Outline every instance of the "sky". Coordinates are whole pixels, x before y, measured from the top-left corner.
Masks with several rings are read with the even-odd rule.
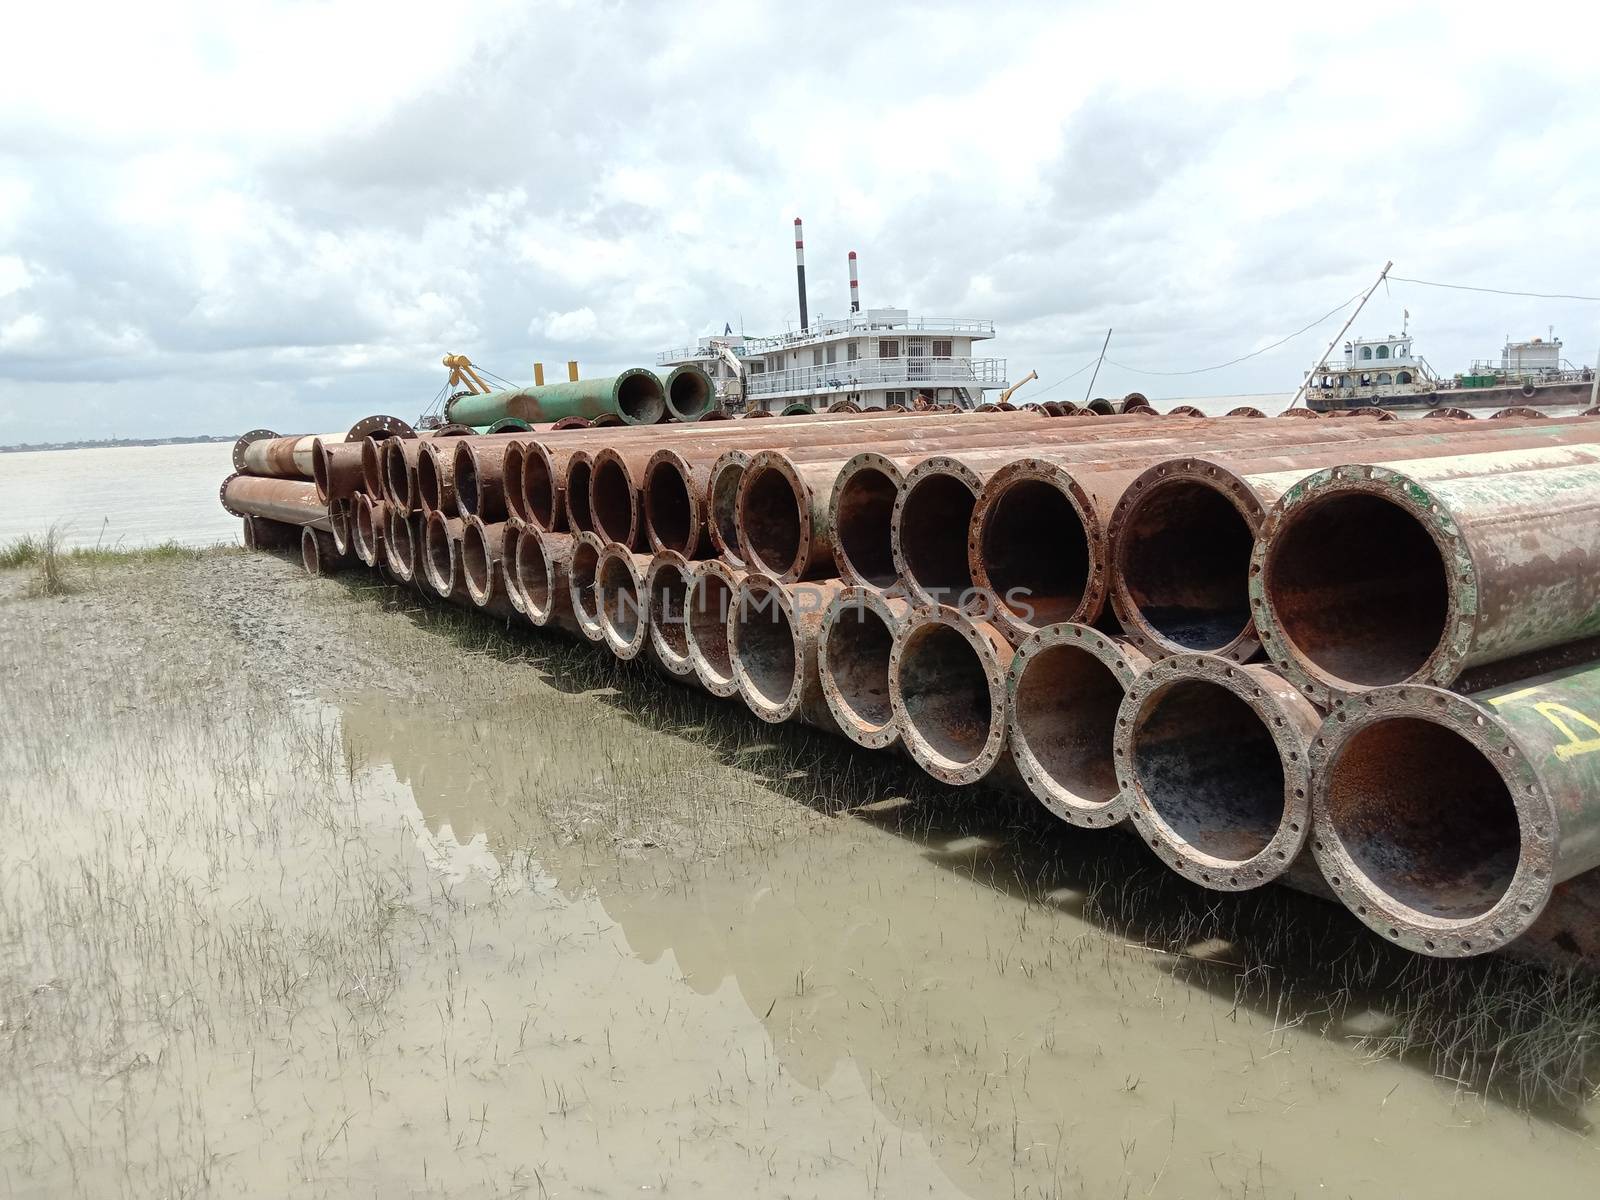
[[[1600,40],[1597,6],[1347,5],[748,3],[154,3],[24,5],[7,15],[8,58],[0,75],[0,444],[95,437],[334,431],[372,412],[417,417],[446,382],[440,356],[454,351],[517,383],[531,382],[535,360],[603,374],[724,328],[769,334],[797,324],[791,221],[804,217],[812,316],[847,311],[846,252],[859,252],[863,305],[994,321],[1010,377],[1040,374],[1017,398],[1083,400],[1106,329],[1114,329],[1094,394],[1176,397],[1292,391],[1338,329],[1347,308],[1279,347],[1218,371],[1199,371],[1267,347],[1361,293],[1390,258],[1399,277],[1520,291],[1600,295],[1600,108],[1586,64]],[[1484,294],[1395,282],[1377,291],[1352,332],[1397,333],[1407,309],[1419,352],[1446,374],[1554,326],[1573,362],[1593,363],[1600,344],[1600,303]]]

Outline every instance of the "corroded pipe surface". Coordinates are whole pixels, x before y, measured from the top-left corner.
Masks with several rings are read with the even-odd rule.
[[[387,505],[386,510],[386,523],[384,546],[387,564],[391,573],[403,583],[410,584],[421,582],[417,572],[423,537],[423,517],[394,505]]]
[[[682,422],[698,421],[716,406],[715,391],[710,377],[699,364],[687,363],[673,368],[663,380],[663,390],[666,407],[672,419]]]
[[[325,504],[340,499],[348,499],[356,492],[366,487],[363,469],[363,442],[328,442],[318,438],[313,441],[312,456],[313,480],[319,497]]]
[[[726,698],[739,694],[739,685],[733,664],[730,646],[729,621],[735,609],[743,572],[719,560],[711,559],[696,563],[692,567],[687,634],[690,660],[701,685],[713,695]]]
[[[1267,667],[1240,665],[1219,656],[1185,654],[1158,660],[1132,682],[1119,711],[1114,747],[1119,779],[1135,829],[1167,865],[1201,886],[1228,891],[1249,890],[1278,878],[1296,861],[1311,829],[1309,748],[1321,716],[1289,683]]]
[[[573,540],[569,535],[527,530],[518,539],[514,568],[528,620],[537,628],[554,627],[578,633],[578,624],[573,612],[570,579],[570,562]]]
[[[387,510],[384,501],[375,501],[367,493],[358,493],[353,503],[352,537],[353,548],[358,558],[369,567],[375,568],[385,561],[383,545],[387,522]]]
[[[792,719],[824,729],[837,730],[823,697],[817,669],[817,639],[824,611],[841,586],[836,580],[787,585],[768,573],[748,572],[740,581],[727,624],[728,646],[738,691],[751,711],[766,722],[778,723]]]
[[[1037,631],[1020,643],[1006,675],[1008,742],[1021,779],[1035,797],[1052,813],[1076,827],[1103,828],[1126,818],[1130,799],[1119,783],[1114,752],[1118,713],[1128,688],[1150,661],[1126,640],[1081,624],[1061,623]]]
[[[505,522],[487,523],[477,515],[463,518],[460,546],[460,565],[469,599],[477,608],[486,608],[499,596],[504,596],[515,587],[508,589],[505,575],[507,542],[515,530]]]
[[[347,566],[347,555],[338,549],[331,533],[305,525],[301,535],[301,561],[307,573],[314,576],[333,575]]]
[[[460,547],[464,523],[458,518],[448,518],[436,508],[424,519],[424,534],[420,554],[422,574],[427,583],[439,597],[452,603],[465,606],[470,601],[462,568]]]
[[[605,643],[619,659],[629,660],[637,657],[648,645],[650,632],[649,593],[645,581],[651,562],[650,556],[634,553],[621,543],[613,542],[606,545],[597,563],[594,586],[597,612]]]
[[[649,623],[649,646],[662,670],[676,678],[698,682],[690,650],[688,631],[691,594],[694,583],[694,571],[688,559],[673,550],[658,550],[650,559],[644,582]]]
[[[890,692],[889,671],[894,646],[910,615],[910,603],[902,598],[886,597],[872,587],[845,586],[834,597],[823,616],[817,644],[818,670],[823,696],[840,731],[851,740],[871,750],[893,747],[900,739]]]
[[[456,447],[464,439],[448,438],[434,438],[421,443],[422,447],[415,469],[416,493],[419,507],[426,515],[438,512],[449,518],[456,518],[459,514],[456,498],[454,472]]]
[[[572,537],[568,559],[568,583],[571,609],[580,633],[589,641],[600,642],[606,638],[599,608],[596,581],[600,560],[606,544],[593,533],[585,532]]]
[[[1250,596],[1264,645],[1272,661],[1319,705],[1367,687],[1407,681],[1449,686],[1470,670],[1600,636],[1600,446],[1469,454],[1454,458],[1334,467],[1285,484],[1282,498],[1264,524],[1251,565]]]
[[[1600,862],[1600,666],[1589,664],[1469,696],[1421,685],[1390,685],[1337,701],[1313,743],[1313,850],[1330,885],[1358,917],[1387,938],[1419,953],[1437,956],[1476,955],[1504,947],[1534,928],[1566,882],[1589,878]],[[1600,920],[1592,907],[1586,916],[1567,911],[1552,932],[1571,948],[1600,948]]]
[[[504,486],[504,465],[513,439],[502,435],[480,438],[464,438],[457,441],[453,454],[452,469],[454,494],[457,508],[462,516],[477,516],[490,523],[503,521],[508,514]]]
[[[890,665],[890,693],[901,740],[914,761],[936,779],[949,784],[971,784],[989,775],[1003,760],[1006,747],[1006,677],[1014,649],[998,629],[986,622],[972,620],[951,609],[918,609],[910,617],[892,651]]]
[[[312,526],[325,531],[332,531],[327,509],[317,498],[314,485],[308,480],[286,479],[245,475],[232,475],[225,480],[220,490],[221,502],[226,511],[237,516],[258,516],[294,526]]]
[[[456,397],[446,407],[446,420],[476,427],[486,427],[508,418],[516,418],[531,424],[550,423],[574,416],[589,418],[614,415],[629,425],[653,425],[667,414],[661,380],[645,368],[631,368],[615,376],[560,382],[532,387]]]
[[[342,557],[350,553],[352,545],[353,504],[349,498],[333,500],[328,506],[328,516],[329,528],[336,553]]]

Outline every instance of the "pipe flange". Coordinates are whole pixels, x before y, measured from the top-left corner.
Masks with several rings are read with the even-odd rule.
[[[219,488],[219,499],[224,510],[235,517],[245,518],[251,515],[231,507],[227,499],[228,484],[245,473],[241,471],[236,471],[224,479]]]
[[[245,472],[244,454],[247,447],[257,441],[274,439],[280,436],[277,432],[262,428],[258,428],[241,435],[234,444],[232,452],[232,462],[236,472]]]
[[[728,665],[725,670],[701,643],[701,635],[697,633],[699,623],[691,619],[687,630],[690,658],[694,665],[696,676],[710,694],[727,699],[740,694],[737,674],[731,656],[731,640],[728,633],[729,619],[736,610],[743,572],[715,558],[694,564],[689,607],[692,613],[710,612],[703,595],[707,576],[716,578],[727,599],[727,609],[709,620],[707,624],[720,633],[721,643],[717,658],[727,657]]]
[[[1006,674],[1006,719],[1008,740],[1018,771],[1033,796],[1051,813],[1076,827],[1100,829],[1116,825],[1126,817],[1131,799],[1119,780],[1115,794],[1107,800],[1093,800],[1064,785],[1044,764],[1018,716],[1017,701],[1027,670],[1047,652],[1064,646],[1090,654],[1121,685],[1124,695],[1137,677],[1149,666],[1149,659],[1134,647],[1084,624],[1064,622],[1038,630],[1020,644]],[[1104,752],[1109,763],[1113,760],[1113,736],[1108,736]]]
[[[990,625],[981,626],[950,607],[918,607],[907,621],[890,654],[890,696],[902,741],[911,757],[929,776],[949,784],[974,784],[995,768],[1006,748],[1006,674],[1013,653],[1008,641]],[[981,747],[962,759],[951,757],[932,744],[913,719],[905,703],[904,666],[908,648],[935,626],[947,627],[958,633],[973,650],[984,675],[988,693],[989,715]],[[992,638],[983,630],[992,630]]]
[[[1191,881],[1217,891],[1244,891],[1260,887],[1285,873],[1305,846],[1312,824],[1312,770],[1308,744],[1318,714],[1284,685],[1263,668],[1242,666],[1216,655],[1191,654],[1170,657],[1153,663],[1128,690],[1118,715],[1113,749],[1120,786],[1128,801],[1128,814],[1137,833],[1168,866]],[[1272,835],[1257,851],[1241,858],[1219,856],[1202,849],[1169,823],[1149,796],[1136,768],[1135,742],[1150,706],[1175,686],[1194,679],[1223,687],[1250,708],[1274,743],[1282,771],[1282,817]]]
[[[887,663],[885,667],[885,700],[889,705],[888,717],[879,723],[863,715],[858,705],[847,699],[835,675],[836,659],[830,653],[831,643],[840,622],[850,613],[862,613],[856,620],[867,620],[866,613],[882,622],[893,643],[898,640],[910,613],[909,601],[886,596],[876,588],[852,584],[840,590],[823,614],[817,640],[818,675],[824,699],[842,734],[867,749],[882,749],[892,746],[900,737],[897,718],[887,692]]]
[[[380,414],[363,418],[351,427],[346,437],[346,442],[358,442],[370,436],[381,437],[415,437],[414,428],[399,417]]]
[[[1203,486],[1223,497],[1239,515],[1255,539],[1267,515],[1267,508],[1241,475],[1222,464],[1204,457],[1173,459],[1150,467],[1129,483],[1118,500],[1107,523],[1108,590],[1111,607],[1130,641],[1143,653],[1153,659],[1175,654],[1211,653],[1242,664],[1253,657],[1262,644],[1254,620],[1250,620],[1228,641],[1216,646],[1187,646],[1166,638],[1146,619],[1128,586],[1129,526],[1150,497],[1177,483]]]
[[[637,657],[650,640],[650,623],[648,593],[645,589],[645,576],[638,568],[638,557],[624,543],[612,542],[605,546],[596,567],[595,584],[596,607],[604,642],[619,660],[627,661]],[[611,606],[606,603],[610,595],[602,586],[605,575],[615,561],[625,573],[632,587],[635,624],[630,635],[613,619]],[[616,608],[619,615],[625,601],[618,599]]]
[[[1470,957],[1501,948],[1529,930],[1552,897],[1559,812],[1530,755],[1492,706],[1440,687],[1401,683],[1338,700],[1310,746],[1314,781],[1312,852],[1328,884],[1357,917],[1388,940],[1421,954],[1437,957]],[[1465,918],[1444,918],[1425,913],[1390,896],[1358,865],[1332,820],[1330,790],[1338,759],[1357,735],[1389,719],[1421,720],[1445,728],[1473,745],[1495,769],[1515,806],[1521,852],[1511,878],[1500,898],[1481,914]]]
[[[745,575],[738,586],[728,618],[729,652],[737,689],[747,706],[759,719],[774,724],[782,723],[797,713],[804,698],[806,666],[805,653],[796,613],[790,595],[780,579],[768,572],[754,571]],[[791,640],[793,671],[788,691],[781,700],[775,702],[760,692],[746,668],[741,636],[747,624],[743,619],[747,599],[758,593],[762,594],[782,610],[785,627]]]
[[[1459,676],[1473,645],[1478,620],[1479,573],[1470,548],[1446,503],[1413,477],[1385,466],[1354,464],[1318,470],[1295,483],[1281,496],[1260,525],[1251,558],[1248,587],[1251,615],[1263,649],[1275,668],[1309,700],[1325,711],[1338,699],[1361,692],[1368,686],[1345,680],[1319,667],[1299,650],[1285,632],[1271,602],[1272,549],[1281,542],[1286,530],[1329,494],[1365,494],[1381,498],[1409,513],[1428,533],[1440,556],[1447,592],[1443,633],[1424,663],[1407,678],[1390,682],[1447,686]]]
[[[850,557],[850,549],[842,532],[841,507],[847,489],[856,477],[869,469],[889,480],[896,498],[903,489],[904,473],[892,459],[880,453],[867,451],[852,456],[839,471],[829,497],[828,510],[829,526],[833,530],[835,566],[840,577],[849,582],[887,589],[899,588],[902,579],[897,570],[893,578],[868,578]],[[890,561],[894,563],[892,531],[893,500],[890,504],[890,530],[884,531],[890,539]]]
[[[917,486],[931,474],[952,475],[967,487],[973,498],[974,509],[983,489],[983,480],[974,470],[954,457],[935,455],[922,460],[906,473],[896,496],[891,518],[891,547],[894,563],[902,586],[919,605],[937,606],[941,603],[910,570],[904,547],[903,531],[905,504]]]
[[[751,566],[761,572],[770,573],[779,583],[794,582],[804,578],[812,563],[814,549],[810,489],[786,455],[778,450],[762,450],[752,455],[740,481],[736,509],[736,525],[743,533],[748,494],[752,483],[765,470],[773,471],[786,481],[791,492],[798,519],[798,540],[793,558],[786,564],[771,564],[762,559],[746,536],[741,536],[741,546],[750,550]]]

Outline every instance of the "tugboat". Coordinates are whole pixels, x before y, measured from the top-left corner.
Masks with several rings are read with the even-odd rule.
[[[1316,411],[1370,407],[1404,410],[1432,408],[1442,405],[1466,409],[1589,407],[1595,403],[1595,369],[1575,366],[1562,358],[1562,342],[1553,336],[1506,342],[1498,360],[1476,360],[1469,370],[1445,378],[1414,352],[1412,336],[1404,328],[1401,335],[1347,340],[1341,363],[1330,356],[1311,370],[1305,394],[1307,406]]]

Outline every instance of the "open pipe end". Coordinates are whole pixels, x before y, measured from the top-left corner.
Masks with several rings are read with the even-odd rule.
[[[406,460],[401,439],[386,439],[380,446],[383,463],[384,494],[390,504],[407,513],[416,507],[414,493],[414,472]]]
[[[667,407],[676,420],[685,422],[698,420],[713,404],[714,396],[711,380],[704,370],[697,366],[687,364],[676,368],[668,375],[665,386],[665,399]]]
[[[1132,640],[1150,656],[1199,651],[1245,662],[1260,648],[1249,596],[1250,558],[1265,507],[1236,472],[1202,459],[1178,459],[1151,467],[1130,484],[1116,506],[1108,526],[1114,568],[1111,573],[1113,609]]]
[[[667,415],[667,404],[661,380],[652,371],[642,368],[632,368],[622,373],[617,382],[616,391],[620,419],[628,425],[651,425],[659,422]]]
[[[839,473],[829,504],[835,539],[835,557],[841,578],[887,590],[900,583],[900,573],[895,561],[892,538],[894,506],[904,477],[901,470],[884,455],[868,452],[853,457]]]
[[[572,609],[581,633],[590,641],[601,642],[606,638],[600,615],[596,583],[599,563],[605,544],[593,533],[583,533],[575,538],[572,544],[568,572],[569,592]]]
[[[448,598],[454,593],[459,567],[455,543],[460,534],[451,529],[451,521],[436,509],[426,518],[421,553],[421,566],[424,579],[441,598]]]
[[[730,655],[740,694],[753,713],[772,724],[786,720],[796,712],[803,697],[803,652],[790,599],[779,581],[770,574],[750,573],[740,582],[728,623]]]
[[[1265,668],[1240,666],[1216,655],[1184,655],[1158,661],[1132,684],[1120,709],[1114,746],[1119,778],[1136,830],[1165,863],[1192,881],[1216,890],[1237,891],[1263,886],[1286,871],[1302,849],[1311,825],[1309,743],[1318,715],[1287,683]]]
[[[326,568],[322,545],[318,537],[318,531],[306,525],[301,532],[301,559],[303,567],[309,575],[318,576],[328,573]]]
[[[689,596],[687,635],[690,659],[700,682],[713,695],[729,697],[738,693],[739,687],[732,660],[728,623],[736,601],[741,575],[716,559],[695,564]]]
[[[466,519],[461,529],[460,546],[460,565],[469,597],[476,606],[485,607],[492,601],[495,592],[496,566],[499,557],[498,548],[491,546],[489,530],[482,520],[475,516]]]
[[[328,514],[331,533],[335,550],[341,557],[347,555],[351,549],[353,501],[347,497],[331,501],[328,505]]]
[[[660,549],[652,559],[644,581],[649,621],[649,641],[663,667],[672,674],[681,677],[693,677],[696,671],[691,657],[688,633],[690,595],[695,576],[687,559],[676,551]]]
[[[570,608],[570,589],[568,570],[571,540],[563,534],[526,533],[518,539],[513,565],[517,586],[524,602],[526,615],[535,626],[544,627]]]
[[[803,577],[810,558],[809,550],[813,533],[807,491],[792,463],[781,453],[763,450],[752,457],[739,485],[736,520],[740,546],[751,567],[781,580],[797,580]]]
[[[411,583],[415,579],[417,552],[417,525],[411,514],[397,505],[387,506],[384,545],[386,560],[391,572],[403,583]]]
[[[1355,467],[1317,472],[1284,498],[1263,526],[1253,562],[1252,593],[1263,644],[1272,660],[1314,700],[1326,706],[1335,698],[1364,688],[1413,681],[1445,684],[1456,678],[1462,652],[1451,644],[1450,633],[1459,625],[1459,595],[1476,591],[1476,572],[1469,553],[1442,526],[1448,517],[1419,484],[1385,467]]]
[[[566,481],[563,493],[568,525],[573,534],[593,532],[594,528],[590,503],[593,462],[586,454],[574,454],[567,464]]]
[[[731,451],[722,455],[713,466],[707,488],[710,528],[713,542],[723,558],[735,568],[743,569],[746,565],[740,546],[737,518],[739,489],[745,471],[750,461],[750,456],[742,451]]]
[[[895,562],[906,588],[921,601],[960,607],[974,586],[969,564],[968,534],[981,481],[973,471],[949,457],[931,457],[908,472],[897,497],[893,516],[892,543]]]
[[[481,506],[479,463],[472,443],[463,440],[455,444],[452,459],[452,481],[456,505],[461,517],[479,515]]]
[[[331,454],[328,445],[320,437],[313,439],[311,453],[314,488],[318,500],[325,505],[329,504],[332,498],[331,483]]]
[[[520,480],[521,516],[531,526],[544,532],[553,532],[560,528],[562,514],[562,488],[558,486],[557,478],[547,449],[539,443],[524,444]]]
[[[386,495],[383,471],[384,458],[383,453],[383,442],[388,439],[370,435],[361,442],[361,458],[363,485],[364,491],[371,497],[382,501]]]
[[[368,494],[358,494],[354,502],[353,543],[356,554],[365,565],[376,568],[381,560],[384,528],[386,516],[386,505],[380,501],[374,502]]]
[[[1092,508],[1077,482],[1062,467],[1027,458],[1004,467],[987,482],[974,507],[969,548],[969,568],[976,587],[990,592],[992,617],[1017,641],[1037,630],[1063,622],[1088,620],[1100,614],[1105,591],[1097,527],[1091,530]]]
[[[664,449],[653,454],[646,467],[643,490],[644,524],[650,544],[654,550],[669,550],[685,555],[693,553],[700,540],[702,517],[699,501],[690,484],[691,470],[686,459],[675,451]]]
[[[616,542],[630,548],[636,545],[640,526],[640,500],[638,490],[625,463],[615,451],[608,448],[595,455],[589,488],[590,508],[594,531],[606,542]]]
[[[1011,658],[1010,648],[999,632],[948,609],[919,611],[897,640],[890,658],[890,694],[902,741],[913,759],[931,776],[949,784],[972,784],[991,772],[1005,749],[1005,677]]]
[[[644,590],[631,553],[625,546],[613,543],[606,546],[597,564],[595,579],[596,607],[605,642],[619,659],[631,659],[637,656],[648,640],[649,622],[646,600],[648,593]]]
[[[1555,810],[1534,768],[1491,707],[1439,688],[1408,685],[1378,689],[1336,704],[1313,748],[1315,834],[1312,849],[1328,883],[1356,915],[1387,939],[1422,954],[1439,957],[1473,956],[1502,948],[1528,930],[1551,897],[1555,871]]]
[[[892,746],[899,738],[889,680],[891,658],[896,637],[903,626],[909,606],[905,600],[884,598],[875,588],[852,586],[841,590],[824,613],[818,637],[818,670],[824,699],[841,731],[855,743],[872,750]]]
[[[511,519],[523,525],[529,524],[523,488],[523,474],[527,453],[526,442],[514,439],[506,448],[502,464],[502,490],[507,511]]]
[[[1047,809],[1071,825],[1100,829],[1123,820],[1130,800],[1118,780],[1113,749],[1118,715],[1127,688],[1149,662],[1139,651],[1083,624],[1063,623],[1036,632],[1020,645],[1008,673],[1008,732],[1012,753],[1025,784]]]

